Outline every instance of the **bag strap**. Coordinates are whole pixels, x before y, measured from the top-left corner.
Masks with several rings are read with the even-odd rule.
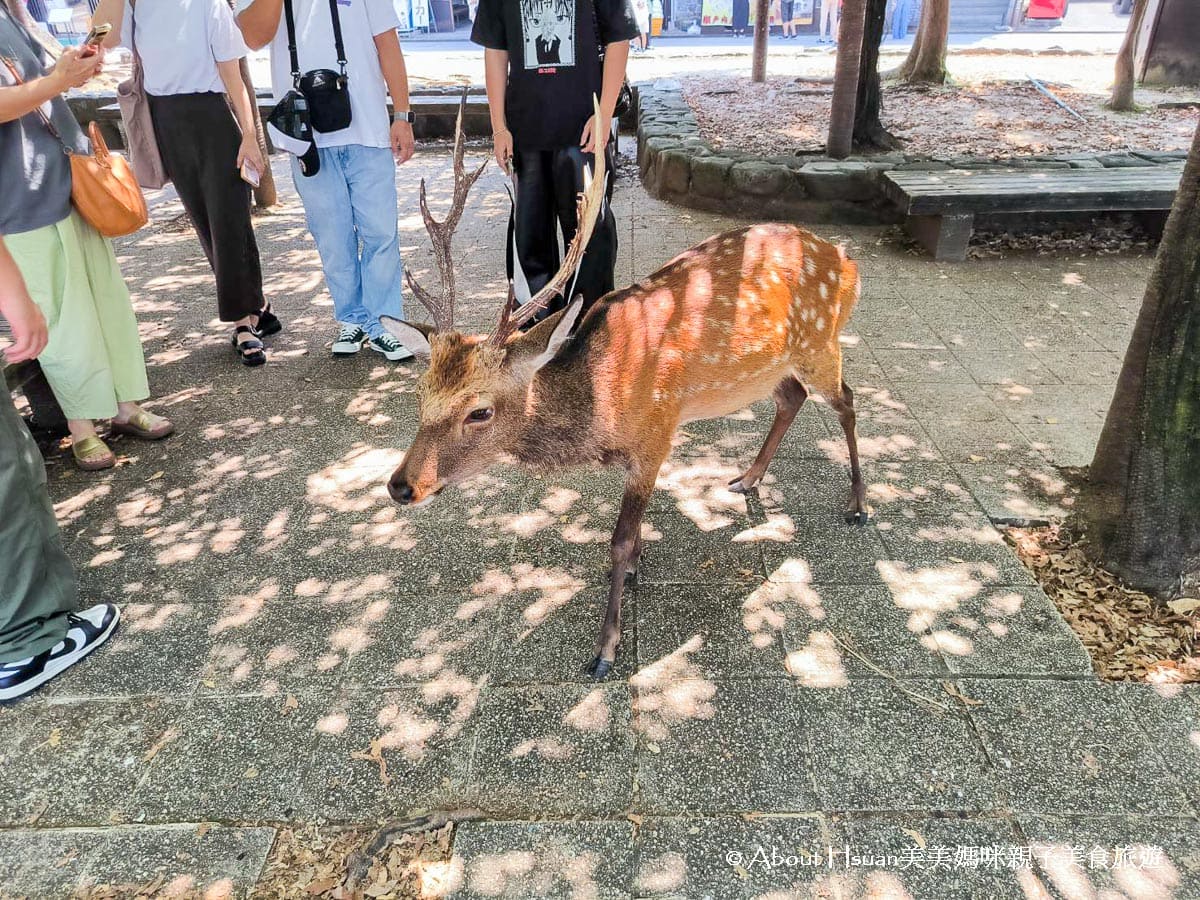
[[[340,19],[340,14],[338,8],[338,0],[329,0],[335,45],[339,65],[343,76],[346,74],[347,61],[343,43],[342,33]]]
[[[300,76],[300,71],[297,48],[292,0],[284,0],[284,9],[288,38],[288,46],[294,87],[298,87]]]
[[[60,145],[64,154],[68,156],[74,155],[62,137],[60,133],[44,110],[43,105],[39,105],[35,111],[47,129]],[[0,59],[8,69],[18,85],[26,84],[13,60],[7,57],[0,57]]]
[[[294,87],[298,88],[301,76],[296,39],[296,35],[293,4],[292,0],[284,0],[284,9],[288,38],[288,46]],[[329,0],[335,47],[341,72],[344,77],[346,72],[347,61],[343,43],[340,16],[336,0]]]

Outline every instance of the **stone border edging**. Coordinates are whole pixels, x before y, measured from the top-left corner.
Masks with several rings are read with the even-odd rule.
[[[881,173],[890,170],[922,170],[977,169],[986,170],[1142,167],[1183,162],[1187,151],[1169,152],[1146,151],[1064,154],[991,159],[976,157],[940,157],[895,153],[838,161],[813,154],[765,157],[726,148],[716,150],[704,140],[698,122],[677,81],[663,80],[636,89],[638,164],[643,184],[653,197],[706,211],[760,217],[796,218],[814,222],[838,224],[895,224],[903,217],[883,193]]]

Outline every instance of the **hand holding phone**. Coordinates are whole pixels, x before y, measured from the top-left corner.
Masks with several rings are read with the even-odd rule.
[[[86,37],[81,48],[80,56],[86,58],[95,55],[102,43],[111,31],[113,26],[109,23],[98,23],[93,25]]]
[[[261,180],[261,174],[255,165],[248,160],[243,162],[240,168],[240,175],[243,180],[254,188],[259,188]]]

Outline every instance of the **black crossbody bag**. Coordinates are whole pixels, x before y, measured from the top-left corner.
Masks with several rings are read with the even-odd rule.
[[[352,120],[351,102],[348,89],[347,62],[344,49],[337,0],[329,0],[335,45],[340,71],[317,69],[301,74],[298,57],[292,0],[285,0],[285,15],[288,34],[290,59],[294,86],[307,100],[309,119],[313,130],[322,133],[337,132],[349,127]]]

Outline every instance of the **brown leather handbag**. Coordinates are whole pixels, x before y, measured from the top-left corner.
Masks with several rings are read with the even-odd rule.
[[[121,156],[111,154],[95,122],[89,123],[88,134],[92,148],[91,154],[78,154],[68,145],[43,109],[36,110],[44,125],[58,141],[70,161],[72,181],[72,201],[80,215],[102,235],[111,238],[132,234],[148,222],[148,211],[140,186],[127,161]],[[23,83],[19,71],[11,60],[3,59],[18,84]]]

